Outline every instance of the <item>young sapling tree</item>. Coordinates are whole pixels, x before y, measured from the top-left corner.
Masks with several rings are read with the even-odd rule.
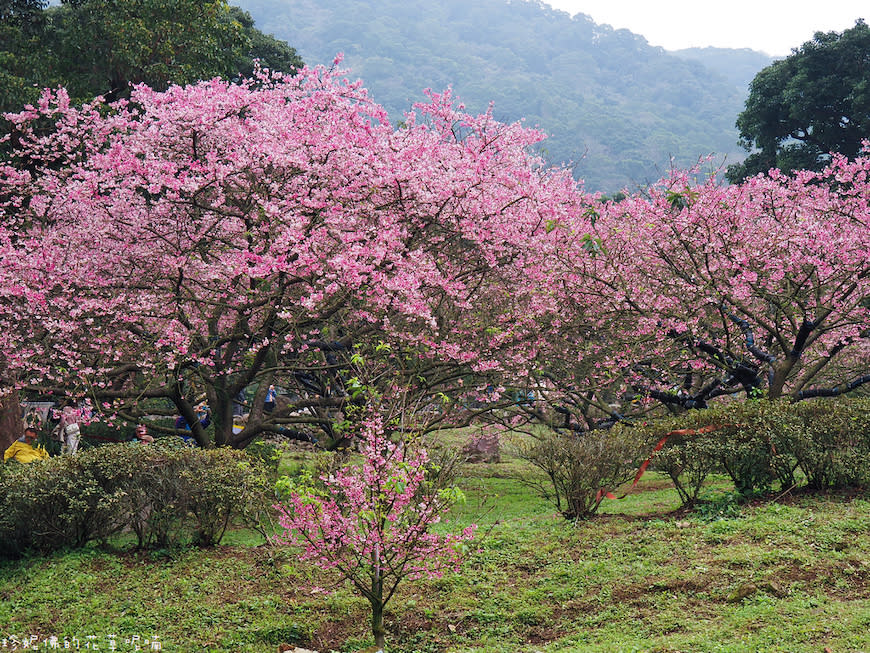
[[[391,441],[380,418],[374,417],[362,423],[358,437],[364,440],[361,465],[349,465],[322,479],[324,489],[298,488],[290,493],[289,503],[278,506],[283,533],[276,541],[303,547],[302,559],[311,561],[323,569],[334,569],[370,603],[372,632],[377,646],[383,648],[385,640],[384,611],[402,580],[423,577],[440,577],[444,571],[457,569],[467,542],[473,538],[476,526],[471,524],[459,534],[440,534],[431,531],[446,512],[462,495],[457,488],[440,488],[427,482],[428,455],[424,449]]]

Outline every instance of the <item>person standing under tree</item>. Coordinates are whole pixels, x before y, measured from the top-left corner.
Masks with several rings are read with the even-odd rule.
[[[270,385],[267,392],[264,403],[264,412],[268,414],[272,413],[276,407],[277,393],[274,385]]]

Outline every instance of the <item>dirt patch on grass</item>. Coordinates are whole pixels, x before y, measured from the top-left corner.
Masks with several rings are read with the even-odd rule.
[[[635,606],[644,606],[652,596],[663,592],[668,593],[685,594],[690,596],[699,592],[707,592],[711,586],[711,578],[705,576],[690,578],[649,578],[639,583],[628,584],[613,588],[611,595],[613,603],[627,604]]]
[[[309,641],[302,644],[304,647],[320,651],[340,648],[350,637],[355,636],[359,637],[366,633],[360,628],[360,623],[369,623],[364,619],[356,618],[358,619],[344,619],[336,621],[325,621],[320,623],[317,628],[314,637]]]
[[[807,486],[804,486],[794,489],[784,494],[772,493],[777,499],[777,503],[790,504],[809,498],[815,499],[829,503],[844,503],[848,504],[857,499],[864,499],[868,498],[868,489],[864,489],[855,487],[849,488],[837,489],[815,490]]]
[[[425,640],[428,648],[438,646],[440,650],[447,650],[451,636],[464,635],[469,630],[464,617],[446,614],[437,619],[427,617],[419,612],[410,611],[404,613],[399,617],[394,617],[388,613],[385,618],[388,640],[396,644],[406,646],[412,642],[419,641],[421,634],[425,632]]]
[[[523,635],[524,643],[536,645],[543,645],[557,640],[566,635],[567,631],[563,628],[557,628],[553,626],[545,626],[530,626]]]
[[[822,572],[824,581],[820,588],[834,600],[862,600],[870,597],[870,569],[867,565],[848,560],[830,564],[827,569]]]
[[[581,617],[597,612],[601,610],[601,603],[586,599],[592,597],[595,593],[588,594],[582,599],[573,599],[554,607],[551,618],[554,623],[561,621],[574,621]]]

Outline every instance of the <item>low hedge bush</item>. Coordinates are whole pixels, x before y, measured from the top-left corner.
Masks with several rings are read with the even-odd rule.
[[[564,434],[544,429],[527,433],[517,446],[517,454],[537,468],[539,473],[520,478],[554,504],[569,519],[585,518],[595,513],[604,493],[631,479],[644,459],[651,455],[650,468],[669,475],[685,507],[697,503],[705,481],[712,472],[729,475],[738,496],[752,496],[775,489],[786,490],[804,483],[812,490],[870,487],[870,398],[845,399],[819,399],[793,403],[786,400],[756,400],[736,402],[649,421],[617,425],[611,429],[577,434]],[[654,448],[667,435],[660,451]]]
[[[239,451],[229,449],[203,450],[182,446],[170,437],[146,446],[122,444],[108,445],[28,465],[6,464],[0,473],[0,499],[4,508],[0,513],[0,556],[17,556],[28,550],[47,551],[101,541],[127,528],[135,534],[140,547],[167,547],[182,544],[209,546],[219,543],[230,523],[245,510],[267,510],[265,504],[273,500],[264,489],[273,483],[273,476],[262,462]]]
[[[711,425],[711,420],[705,411],[694,411],[680,416],[658,420],[636,426],[638,437],[644,442],[650,443],[648,451],[652,451],[665,435],[677,431],[684,432],[670,435],[659,450],[652,454],[650,469],[666,474],[671,480],[684,506],[690,506],[697,502],[705,482],[710,474],[724,472],[718,455],[719,445],[715,432],[698,432]]]
[[[781,490],[803,483],[815,490],[870,486],[870,399],[838,399],[821,399],[792,403],[786,400],[737,402],[654,422],[638,427],[638,437],[651,441],[674,430],[689,430],[688,434],[670,436],[662,449],[653,458],[653,467],[670,475],[684,504],[689,504],[697,500],[703,481],[709,473],[720,471],[730,476],[737,492],[744,495],[768,491],[778,484]],[[692,432],[710,426],[712,431],[704,433]]]
[[[805,401],[795,404],[793,408],[795,415],[801,422],[801,430],[791,443],[791,451],[810,488],[818,490],[854,487],[870,487],[870,399]]]

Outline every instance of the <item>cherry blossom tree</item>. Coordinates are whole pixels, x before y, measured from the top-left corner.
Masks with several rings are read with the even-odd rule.
[[[718,396],[733,396],[801,399],[841,395],[870,382],[870,188],[868,182],[869,158],[850,161],[838,156],[826,171],[753,178],[740,185],[723,186],[714,177],[701,184],[693,182],[690,172],[677,172],[641,194],[617,202],[590,204],[586,212],[595,221],[589,232],[557,225],[566,234],[558,316],[564,327],[552,337],[535,380],[542,395],[552,396],[554,409],[542,414],[540,403],[525,410],[561,429],[582,430],[664,406],[672,411],[704,407]]]
[[[310,560],[323,569],[334,570],[371,604],[372,630],[377,647],[383,648],[385,639],[384,610],[403,580],[424,577],[440,577],[445,571],[458,569],[466,542],[472,540],[477,527],[468,525],[459,535],[433,533],[432,529],[459,496],[456,489],[439,487],[427,482],[426,468],[428,457],[424,449],[412,449],[410,443],[396,444],[385,432],[381,418],[375,416],[363,422],[361,431],[363,460],[360,466],[347,466],[321,479],[323,488],[298,488],[291,493],[287,506],[279,506],[279,521],[285,532],[276,541],[302,547],[302,559]]]
[[[869,380],[867,336],[870,325],[867,298],[870,293],[870,195],[866,186],[867,160],[839,160],[823,174],[804,172],[792,177],[754,178],[739,186],[722,187],[712,181],[693,189],[679,176],[655,191],[650,201],[621,208],[630,215],[626,229],[611,228],[632,258],[621,261],[623,277],[638,280],[628,298],[638,307],[638,331],[654,334],[659,345],[669,344],[670,371],[683,376],[682,397],[669,393],[655,397],[665,401],[677,399],[689,408],[723,392],[763,393],[772,398],[787,396],[794,400],[849,391]],[[628,266],[630,260],[643,261],[643,281]],[[651,367],[634,369],[641,377],[657,374]]]
[[[529,361],[539,316],[549,308],[537,288],[546,283],[546,254],[559,243],[543,226],[569,217],[582,194],[566,171],[546,170],[527,148],[542,137],[533,130],[465,114],[448,93],[434,94],[395,130],[359,84],[346,81],[338,70],[315,68],[288,77],[264,75],[240,85],[214,80],[159,93],[140,85],[128,101],[72,107],[63,89],[45,94],[38,106],[9,117],[16,127],[3,146],[11,153],[0,169],[0,254],[4,263],[2,323],[5,386],[88,394],[102,411],[130,419],[155,410],[152,399],[169,400],[172,412],[184,416],[199,444],[244,446],[266,430],[292,434],[316,428],[327,447],[344,439],[337,429],[354,397],[360,358],[402,362],[377,378],[384,384],[416,389],[416,406],[467,390],[472,378],[510,363],[521,367]],[[244,389],[249,419],[241,433],[233,433],[233,405]],[[262,402],[271,383],[285,390],[277,411],[265,414]],[[195,405],[206,399],[214,426],[207,433],[197,420]]]

